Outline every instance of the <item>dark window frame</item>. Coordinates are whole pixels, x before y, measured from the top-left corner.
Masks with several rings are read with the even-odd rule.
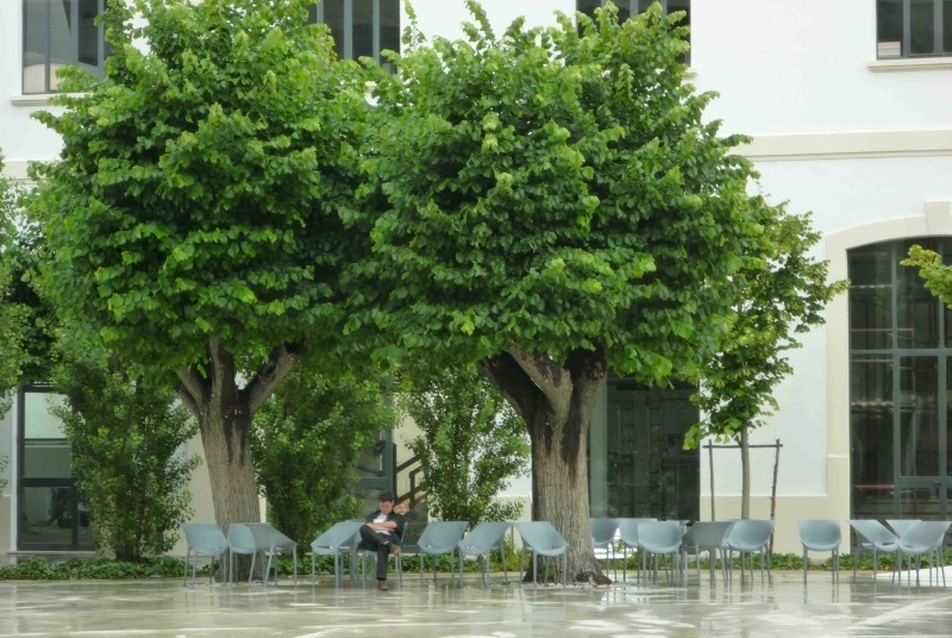
[[[945,16],[946,9],[952,13],[952,4],[944,0],[876,0],[876,51],[877,59],[893,59],[952,56],[952,15]],[[927,37],[923,39],[923,31],[916,29],[913,4],[923,5],[927,10],[931,4],[931,33],[925,32]],[[923,43],[931,39],[931,49],[922,50]],[[945,22],[949,22],[947,30]]]
[[[82,64],[79,59],[85,43],[81,42],[80,21],[82,1],[73,0],[66,5],[69,10],[67,21],[69,27],[68,60],[57,60],[53,50],[55,40],[52,26],[54,8],[63,7],[63,0],[22,0],[21,5],[22,14],[21,29],[21,90],[23,95],[31,95],[57,93],[55,72],[58,65],[81,66],[101,75],[108,52],[103,25],[96,25],[96,65]],[[34,26],[42,40],[41,51],[30,51],[34,43],[30,42],[30,25],[29,21],[31,17],[35,18],[39,17],[42,23]],[[42,67],[42,85],[38,91],[35,87],[36,81],[27,79],[28,68],[32,71],[37,67]],[[86,0],[96,3],[95,16],[101,15],[104,11],[108,0]]]
[[[388,62],[381,57],[381,52],[386,49],[399,51],[400,18],[400,0],[370,0],[372,7],[371,25],[372,35],[372,57],[385,66],[389,66]],[[341,28],[341,42],[335,42],[338,54],[343,59],[355,59],[355,37],[354,0],[336,0],[340,5],[342,21]],[[393,47],[384,42],[382,36],[384,8],[388,14],[396,11],[397,21],[397,39]],[[309,23],[326,24],[325,15],[325,10],[330,0],[325,0],[311,6],[309,12]]]

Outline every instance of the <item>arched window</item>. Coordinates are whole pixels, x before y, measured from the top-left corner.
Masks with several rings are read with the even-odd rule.
[[[913,517],[927,519],[946,518],[950,452],[950,391],[952,387],[952,313],[924,287],[916,269],[900,265],[911,245],[917,243],[947,256],[952,255],[952,238],[925,238],[876,244],[853,249],[848,253],[850,326],[850,380],[852,499],[853,516],[858,518]]]
[[[310,22],[326,24],[331,30],[338,56],[347,59],[357,59],[365,56],[374,58],[386,67],[390,64],[380,56],[382,50],[400,51],[400,4],[399,0],[324,0],[310,7]]]

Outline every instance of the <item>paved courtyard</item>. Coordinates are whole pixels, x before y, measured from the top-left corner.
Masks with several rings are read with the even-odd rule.
[[[952,589],[894,585],[866,577],[854,585],[845,571],[840,585],[834,585],[828,572],[811,572],[806,587],[799,572],[781,572],[762,585],[759,575],[726,585],[692,577],[686,586],[619,584],[604,588],[500,585],[484,590],[477,579],[453,585],[445,574],[434,586],[431,575],[421,586],[418,574],[406,574],[402,585],[385,592],[348,586],[339,590],[324,583],[312,588],[308,578],[296,587],[285,578],[276,586],[209,586],[203,582],[186,588],[181,581],[0,583],[0,638],[11,636],[37,638],[65,636],[193,638],[204,637],[274,637],[411,636],[419,638],[481,637],[510,638],[527,636],[658,637],[716,636],[742,637],[893,636],[952,636]]]

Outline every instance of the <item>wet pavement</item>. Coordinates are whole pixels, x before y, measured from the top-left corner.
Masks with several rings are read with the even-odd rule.
[[[762,583],[759,574],[727,584],[693,576],[686,586],[621,584],[604,587],[525,586],[496,584],[485,590],[479,580],[469,579],[461,586],[442,574],[435,586],[431,576],[421,585],[418,574],[406,574],[402,586],[392,581],[390,592],[347,586],[336,590],[328,578],[313,588],[306,577],[296,588],[287,577],[275,585],[209,586],[200,580],[195,587],[171,580],[123,582],[0,582],[0,638],[11,636],[41,638],[60,636],[109,637],[135,636],[168,638],[231,637],[267,637],[412,636],[418,638],[569,636],[618,637],[654,636],[816,637],[952,636],[952,589],[890,584],[888,577],[874,580],[867,574],[852,584],[846,571],[838,585],[833,583],[830,572],[812,571],[805,587],[801,572],[775,572],[769,582]]]

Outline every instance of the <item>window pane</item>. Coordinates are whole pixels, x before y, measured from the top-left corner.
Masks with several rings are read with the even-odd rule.
[[[849,296],[850,314],[850,347],[854,349],[875,349],[892,347],[891,331],[892,273],[893,250],[890,244],[861,248],[850,251],[848,273],[851,283]]]
[[[78,61],[95,69],[99,67],[99,41],[98,28],[95,23],[95,19],[99,12],[98,8],[99,0],[79,0],[78,47]]]
[[[910,53],[915,54],[930,54],[935,53],[934,27],[935,23],[934,12],[934,0],[911,0],[911,9],[910,22],[911,34]]]
[[[939,476],[938,420],[937,408],[938,398],[938,359],[934,357],[902,357],[900,361],[900,448],[901,455],[900,464],[902,476]]]
[[[940,304],[934,296],[926,289],[917,269],[900,265],[897,272],[897,299],[898,307],[897,346],[901,348],[938,347],[939,329],[938,323]],[[902,243],[900,250],[900,258],[904,258],[908,253],[909,247],[915,242],[928,249],[937,250],[938,246],[935,241],[922,241]]]
[[[669,0],[668,5],[668,14],[682,11],[686,14],[679,24],[681,26],[690,26],[690,0]]]
[[[943,14],[942,24],[943,42],[943,53],[952,53],[952,0],[944,0],[942,8]]]
[[[353,0],[353,55],[354,59],[364,56],[368,56],[373,57],[374,53],[373,42],[373,0]]]
[[[903,36],[903,15],[902,0],[878,0],[877,5],[877,43],[883,43],[887,42],[896,43],[901,43]]]
[[[595,9],[601,6],[601,0],[578,0],[576,3],[576,10],[590,17],[594,18],[595,14]]]
[[[335,50],[339,58],[343,57],[345,44],[344,23],[344,10],[343,6],[344,0],[322,0],[323,13],[324,23],[329,27],[335,43]]]
[[[23,94],[48,92],[47,79],[47,62],[48,58],[47,43],[47,30],[49,7],[48,0],[24,0],[23,4],[24,32],[23,79]]]
[[[380,32],[380,43],[381,51],[385,50],[400,51],[400,40],[401,36],[400,27],[400,7],[399,0],[380,0],[380,15],[381,19]],[[390,68],[390,63],[381,58],[381,62],[385,67]]]
[[[852,358],[850,372],[852,473],[855,515],[873,516],[890,511],[894,483],[893,470],[893,404],[892,400],[893,368],[891,356],[871,355],[862,355]]]

